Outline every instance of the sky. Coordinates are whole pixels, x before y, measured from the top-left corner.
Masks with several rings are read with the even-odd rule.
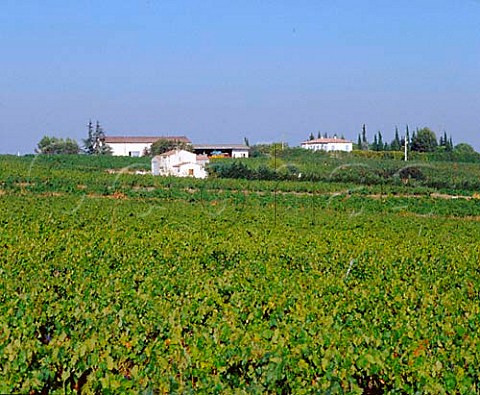
[[[402,134],[406,124],[412,129],[428,126],[439,135],[446,131],[456,143],[465,142],[480,150],[480,1],[474,0],[261,0],[202,1],[184,0],[0,0],[0,153],[30,154],[44,135],[81,140],[86,137],[88,120],[99,121],[107,135],[186,135],[195,143],[242,143],[245,136],[252,143],[284,141],[295,147],[316,132],[341,135],[355,141],[365,123],[370,141],[378,130],[388,142],[393,138],[396,125]]]

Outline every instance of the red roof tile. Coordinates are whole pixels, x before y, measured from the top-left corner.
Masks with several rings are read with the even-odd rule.
[[[302,143],[303,144],[318,144],[337,143],[352,143],[351,141],[339,138],[317,138],[319,139],[309,140]]]
[[[192,142],[185,136],[105,136],[105,143],[152,143],[152,144],[159,140],[171,140],[177,142],[188,143]]]

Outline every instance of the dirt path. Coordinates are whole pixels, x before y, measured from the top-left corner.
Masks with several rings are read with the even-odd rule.
[[[453,195],[434,192],[429,194],[406,194],[402,193],[398,194],[391,193],[379,194],[361,194],[354,190],[330,191],[324,191],[312,192],[306,191],[302,192],[294,191],[274,191],[227,189],[219,189],[179,188],[177,190],[191,194],[199,193],[203,192],[211,194],[223,194],[227,193],[236,194],[265,196],[274,194],[284,196],[318,196],[341,197],[347,197],[360,196],[371,199],[398,198],[407,198],[418,199],[428,197],[435,199],[451,200],[460,199],[469,201],[475,199],[480,199],[480,194],[475,192],[472,196],[462,195]],[[103,195],[95,193],[87,193],[86,197],[99,198],[128,199],[139,199],[136,197],[129,197],[120,191],[115,191],[109,195]],[[157,189],[166,190],[171,188],[163,187],[160,188],[135,186],[130,189],[135,192],[152,192]],[[43,196],[67,196],[69,193],[52,191],[37,193]],[[11,191],[0,189],[0,195],[11,193],[15,194],[18,191]],[[35,194],[36,192],[27,191],[24,189],[25,185],[20,185],[22,194],[27,193]],[[84,185],[80,185],[76,188],[80,190],[85,190],[88,188]],[[143,197],[140,199],[151,199],[148,197]]]

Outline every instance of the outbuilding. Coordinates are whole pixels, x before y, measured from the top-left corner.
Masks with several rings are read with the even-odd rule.
[[[127,156],[136,157],[143,156],[149,153],[152,144],[160,140],[172,141],[177,143],[190,144],[190,140],[185,136],[105,136],[105,137],[103,142],[112,148],[112,155],[117,156]]]
[[[220,157],[243,158],[249,158],[250,147],[246,145],[242,144],[194,144],[193,147],[195,153],[212,157]]]
[[[151,166],[153,175],[202,178],[207,178],[207,173],[204,166],[209,162],[203,157],[199,157],[194,153],[183,150],[172,150],[156,156],[152,159]]]

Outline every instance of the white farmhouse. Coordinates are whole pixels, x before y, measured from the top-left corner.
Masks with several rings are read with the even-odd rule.
[[[151,164],[152,168],[152,174],[155,175],[169,176],[186,177],[205,178],[207,177],[207,173],[205,169],[205,164],[208,163],[208,158],[183,150],[172,150],[156,156],[152,160]]]
[[[150,150],[152,144],[160,140],[168,140],[180,143],[191,144],[190,140],[184,136],[109,136],[105,136],[103,143],[107,144],[112,150],[112,155],[117,156],[130,156],[134,157],[143,156]]]
[[[353,143],[347,140],[334,137],[332,138],[320,138],[303,142],[301,144],[302,148],[308,149],[316,151],[321,150],[329,152],[330,151],[338,151],[351,152],[353,147]]]

